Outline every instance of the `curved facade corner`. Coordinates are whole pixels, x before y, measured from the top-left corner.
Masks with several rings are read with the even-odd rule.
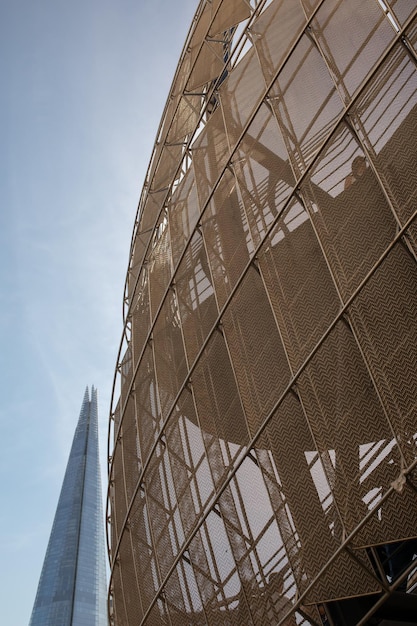
[[[158,132],[136,218],[125,290],[124,330],[115,376],[109,435],[108,543],[111,566],[110,615],[116,626],[171,624],[354,624],[386,619],[396,598],[398,616],[413,615],[414,556],[417,551],[416,441],[417,435],[417,13],[416,3],[391,0],[202,0],[198,8],[182,52]]]

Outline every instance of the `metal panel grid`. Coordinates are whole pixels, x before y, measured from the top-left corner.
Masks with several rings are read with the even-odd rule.
[[[385,619],[395,598],[397,613],[408,614],[395,589],[412,591],[417,529],[416,441],[417,437],[417,141],[417,7],[413,0],[201,0],[186,41],[161,122],[135,221],[124,299],[124,328],[115,377],[109,432],[108,540],[111,571],[109,614],[116,626],[254,624],[362,624]]]

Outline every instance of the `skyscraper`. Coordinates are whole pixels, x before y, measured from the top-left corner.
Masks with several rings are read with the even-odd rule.
[[[106,626],[107,620],[105,557],[101,483],[99,464],[97,391],[92,387],[90,400],[88,389],[86,389],[68,461],[40,579],[30,622],[30,626]]]
[[[124,298],[124,328],[116,372],[110,426],[109,511],[112,608],[117,626],[319,624],[322,618],[340,626],[394,618],[415,622],[416,597],[412,592],[417,532],[417,9],[416,0],[201,0],[187,36],[157,135],[134,226]]]

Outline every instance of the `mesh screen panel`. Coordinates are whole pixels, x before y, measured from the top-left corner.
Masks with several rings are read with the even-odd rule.
[[[204,353],[201,357],[193,373],[193,388],[196,406],[199,418],[199,422],[203,430],[208,433],[212,433],[225,442],[233,441],[246,445],[249,441],[249,434],[246,420],[233,371],[223,336],[218,330],[212,337]]]
[[[193,362],[217,319],[218,312],[206,253],[202,237],[197,231],[185,253],[184,257],[177,274],[176,290],[186,350],[189,362]]]
[[[169,208],[171,218],[169,223],[171,234],[171,248],[173,263],[176,264],[180,258],[195,227],[199,216],[199,207],[196,196],[196,187],[194,175],[194,171],[191,167],[186,173],[170,201]]]
[[[213,280],[219,306],[222,306],[231,292],[249,259],[247,244],[247,226],[241,203],[237,194],[235,177],[228,171],[223,177],[201,221],[202,234],[207,243],[208,256],[210,264],[213,269]]]
[[[109,493],[110,615],[115,625],[322,624],[325,614],[334,624],[381,623],[397,589],[412,591],[417,539],[417,212],[417,6],[410,0],[215,0],[201,0],[186,41],[158,133],[135,223],[125,294],[123,345],[117,365],[110,436]]]
[[[359,0],[329,0],[321,5],[311,23],[313,37],[317,40],[319,48],[329,65],[329,69],[335,74],[336,84],[343,98],[348,100],[363,82],[367,74],[378,61],[388,45],[395,38],[395,32],[386,16],[382,12],[378,2],[363,2]]]

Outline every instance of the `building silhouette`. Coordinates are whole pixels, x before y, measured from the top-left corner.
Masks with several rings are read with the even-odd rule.
[[[417,3],[397,0],[201,0],[187,37],[160,125],[135,220],[124,297],[124,327],[116,371],[109,434],[110,465],[108,502],[112,619],[117,626],[174,624],[337,624],[416,622],[414,586],[417,525],[416,435],[417,431]]]
[[[99,464],[97,390],[92,387],[90,400],[88,387],[85,392],[78,423],[75,433],[43,566],[30,622],[30,626],[107,626],[107,599],[104,536],[104,520],[102,506],[102,496]]]

